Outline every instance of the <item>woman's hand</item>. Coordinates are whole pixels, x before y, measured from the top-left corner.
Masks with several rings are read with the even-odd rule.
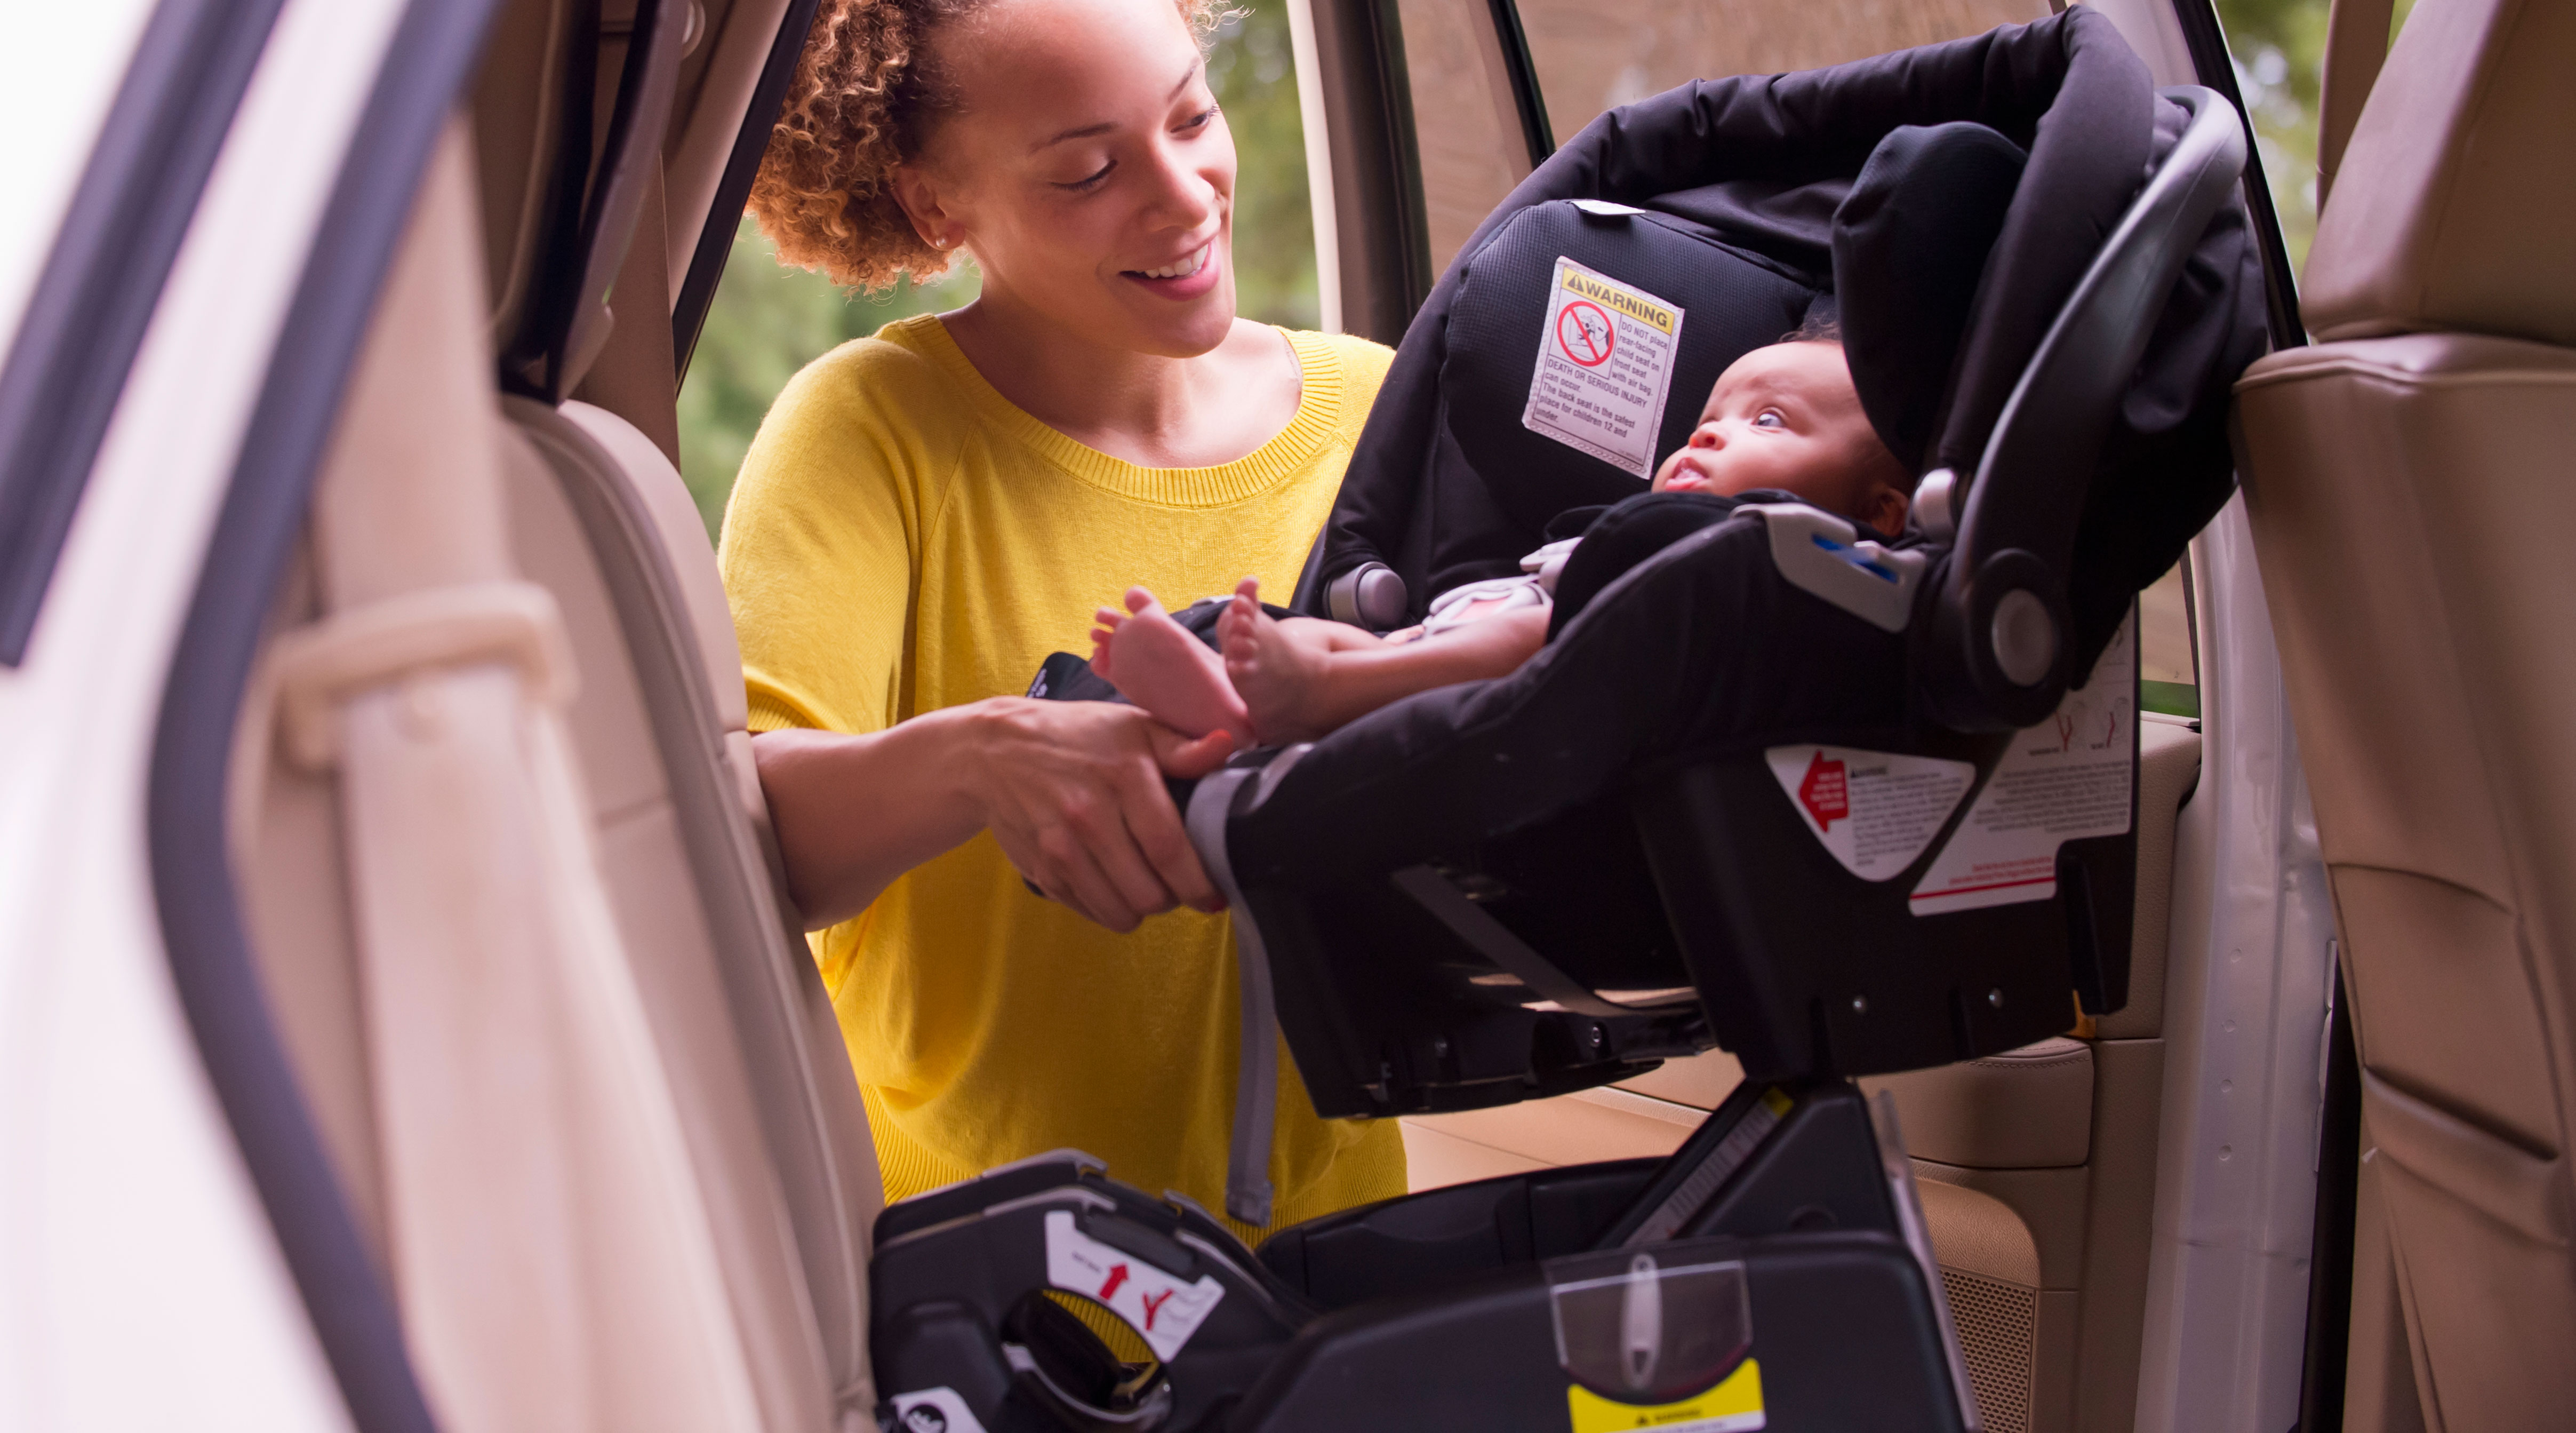
[[[756,736],[752,748],[794,898],[808,930],[855,917],[901,874],[990,828],[1014,865],[1046,895],[1121,933],[1177,903],[1212,912],[1224,904],[1190,847],[1162,777],[1195,779],[1217,768],[1232,748],[1222,731],[1192,742],[1126,705],[998,698],[922,715],[881,732],[855,736],[808,730],[778,730]]]
[[[1163,778],[1196,779],[1218,768],[1233,747],[1222,730],[1194,740],[1180,736],[1135,707],[1106,703],[998,699],[979,704],[971,786],[984,822],[1015,867],[1044,894],[1114,931],[1131,931],[1143,918],[1180,904],[1211,913],[1225,905],[1189,844]]]

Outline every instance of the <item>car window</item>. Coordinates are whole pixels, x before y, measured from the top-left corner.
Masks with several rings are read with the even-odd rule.
[[[0,148],[0,220],[0,336],[14,333],[142,30],[154,7],[146,0],[85,0],[78,4],[12,6],[10,44],[0,48],[0,131],[9,137]]]
[[[1465,240],[1531,168],[1525,136],[1489,0],[1400,0],[1400,16],[1432,273],[1443,272]]]
[[[1696,79],[1812,68],[1894,50],[1978,34],[1999,25],[2029,21],[2052,13],[2047,0],[1764,0],[1678,5],[1651,0],[1519,0],[1519,12],[1555,136],[1561,144],[1602,112]]]

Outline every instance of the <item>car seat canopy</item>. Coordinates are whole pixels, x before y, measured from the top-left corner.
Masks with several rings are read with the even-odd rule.
[[[1300,607],[1330,616],[1333,582],[1375,562],[1401,577],[1412,619],[1437,591],[1513,572],[1554,514],[1643,491],[1642,474],[1524,428],[1520,420],[1550,312],[1542,297],[1555,260],[1593,254],[1684,311],[1674,370],[1655,419],[1655,457],[1681,445],[1714,377],[1747,349],[1784,338],[1819,304],[1838,310],[1866,410],[1911,468],[1973,470],[2026,364],[2156,162],[2173,147],[2185,116],[2153,92],[2147,70],[2104,17],[2080,7],[2028,25],[1814,71],[1697,82],[1602,115],[1532,173],[1470,238],[1413,321],[1357,451]],[[2136,589],[2165,569],[2232,488],[2221,403],[2208,401],[2261,347],[2259,272],[2241,214],[2223,209],[2193,252],[2098,463],[2065,479],[2090,489],[2074,592],[2079,663],[2101,648]],[[1939,177],[2004,201],[1990,233],[1961,236],[1928,260],[1917,254],[1902,193],[1846,207],[1872,156],[1899,131],[1964,124],[1992,132],[1992,155],[2026,154],[2014,183],[1997,163]]]

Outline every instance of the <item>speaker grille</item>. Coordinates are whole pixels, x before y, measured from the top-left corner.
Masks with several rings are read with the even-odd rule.
[[[2038,1305],[2037,1289],[1944,1267],[1940,1273],[1986,1433],[2029,1433],[2032,1413]]]

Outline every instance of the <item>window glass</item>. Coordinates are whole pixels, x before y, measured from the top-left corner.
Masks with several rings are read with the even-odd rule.
[[[1400,18],[1422,183],[1432,272],[1443,272],[1463,242],[1530,169],[1527,146],[1487,0],[1400,0]]]
[[[1811,68],[1984,32],[1998,25],[2028,21],[2051,13],[2047,0],[1707,0],[1680,6],[1657,0],[1519,0],[1519,9],[1554,134],[1561,144],[1606,109],[1638,100],[1695,79]]]

